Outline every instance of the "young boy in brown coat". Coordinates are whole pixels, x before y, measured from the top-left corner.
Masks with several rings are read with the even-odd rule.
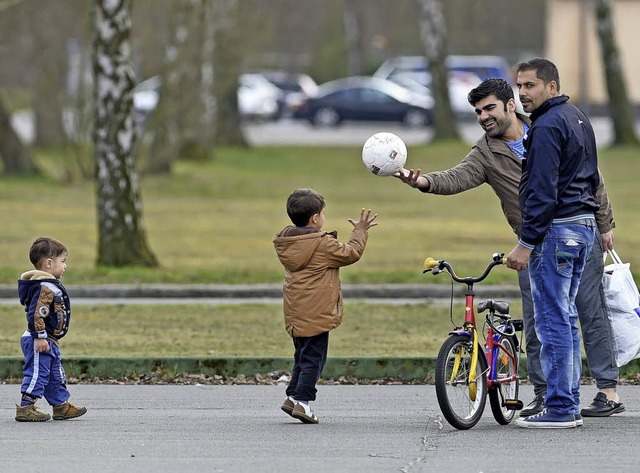
[[[343,314],[343,302],[338,268],[357,262],[363,254],[368,236],[368,229],[376,225],[377,214],[371,215],[371,210],[362,209],[359,221],[347,219],[354,227],[348,243],[340,243],[337,239],[337,232],[322,232],[325,221],[325,202],[322,195],[310,189],[297,189],[289,196],[287,202],[287,212],[293,224],[284,228],[273,240],[278,257],[285,268],[284,294],[283,305],[286,330],[293,339],[294,349],[294,365],[286,392],[287,398],[281,407],[283,411],[305,423],[318,423],[318,419],[307,403],[316,399],[316,384],[322,373],[327,357],[329,331],[340,325]]]

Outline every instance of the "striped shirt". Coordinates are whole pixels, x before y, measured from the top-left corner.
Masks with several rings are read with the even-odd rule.
[[[515,141],[507,142],[508,145],[518,157],[523,158],[525,150],[524,145],[524,140],[527,135],[528,129],[529,131],[529,126],[523,121],[524,129],[523,135],[519,139]]]

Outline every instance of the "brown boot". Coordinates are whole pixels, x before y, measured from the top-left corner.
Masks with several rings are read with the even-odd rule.
[[[36,408],[35,404],[28,404],[30,405],[22,406],[16,405],[16,413],[15,420],[21,422],[41,422],[48,421],[51,417],[49,414],[41,412]]]
[[[75,418],[84,415],[88,410],[84,407],[78,407],[74,405],[67,401],[61,405],[53,406],[53,420],[65,420]]]

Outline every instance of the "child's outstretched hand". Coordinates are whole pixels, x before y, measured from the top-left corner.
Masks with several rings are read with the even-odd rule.
[[[378,224],[378,222],[373,222],[377,218],[377,214],[371,215],[371,209],[368,209],[365,214],[365,210],[364,207],[361,211],[360,219],[357,222],[350,218],[347,220],[356,228],[360,228],[366,230]]]

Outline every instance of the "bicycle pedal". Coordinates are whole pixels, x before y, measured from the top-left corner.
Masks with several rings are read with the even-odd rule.
[[[524,405],[522,401],[515,399],[506,399],[504,402],[504,406],[505,406],[507,410],[519,410],[523,409]]]

